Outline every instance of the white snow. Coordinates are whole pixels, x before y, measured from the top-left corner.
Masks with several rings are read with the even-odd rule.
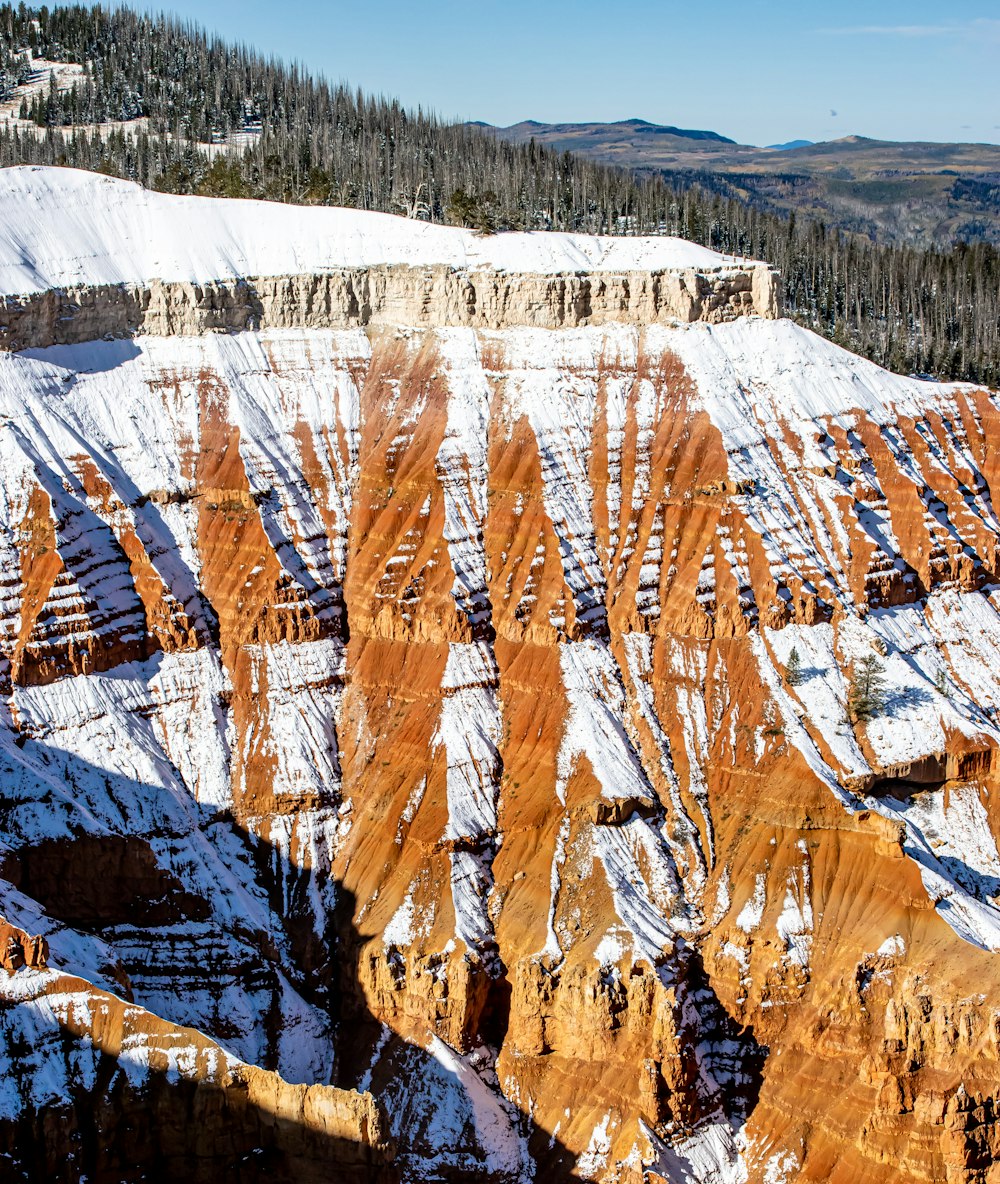
[[[487,446],[491,392],[480,361],[477,335],[471,330],[442,330],[436,335],[447,366],[446,374],[449,390],[446,430],[436,460],[436,470],[445,499],[445,519],[444,532],[454,573],[453,595],[473,626],[489,616],[487,593],[487,565],[483,537],[483,526],[486,518],[488,477]]]
[[[785,732],[820,778],[849,810],[869,809],[907,823],[904,850],[918,865],[923,882],[941,917],[964,939],[989,950],[1000,950],[1000,861],[995,840],[975,784],[922,793],[903,802],[881,797],[859,798],[840,787],[835,770],[823,758],[804,723],[815,730],[848,773],[864,772],[868,769],[843,718],[847,683],[840,669],[858,656],[881,652],[872,645],[880,642],[890,695],[886,710],[866,725],[867,737],[883,765],[914,760],[945,748],[944,724],[968,735],[1000,736],[994,722],[971,698],[942,696],[937,690],[934,675],[953,654],[961,654],[965,675],[973,684],[984,685],[998,658],[993,642],[1000,637],[1000,623],[990,601],[981,593],[958,594],[948,590],[930,596],[925,606],[905,606],[872,612],[864,621],[845,613],[835,633],[825,625],[768,632],[768,639],[786,661],[793,644],[798,645],[808,676],[794,691],[801,710],[797,711],[760,636],[751,638],[763,679],[781,710]],[[809,955],[793,931],[812,927],[796,916],[801,904],[789,890],[786,945],[799,963]],[[955,627],[965,616],[978,623],[965,634]],[[996,696],[995,679],[986,695]]]
[[[906,945],[901,935],[899,933],[889,937],[881,944],[876,952],[878,955],[888,957],[901,957],[905,955],[906,951]]]
[[[175,196],[142,189],[134,183],[70,169],[24,166],[0,170],[0,293],[25,293],[76,284],[139,282],[151,279],[203,282],[225,278],[323,273],[335,269],[395,264],[542,273],[732,267],[736,261],[681,239],[665,237],[635,238],[542,233],[513,233],[488,236],[391,215],[339,208],[307,207],[252,201]]]
[[[592,828],[595,853],[603,866],[618,916],[634,937],[633,948],[635,957],[645,959],[654,966],[661,962],[665,951],[672,949],[675,933],[690,930],[690,921],[669,849],[657,833],[640,817],[634,815],[625,824],[617,826],[596,826]]]
[[[0,1118],[15,1120],[29,1107],[39,1109],[64,1104],[81,1087],[93,1090],[103,1052],[86,1030],[100,1023],[101,1012],[107,1013],[108,1000],[85,984],[78,989],[79,978],[64,979],[56,970],[38,971],[23,969],[12,975],[0,970],[0,1033]],[[122,1018],[125,1029],[116,1058],[118,1067],[133,1087],[144,1086],[150,1072],[150,1050],[146,1009],[126,1004]],[[220,1050],[208,1048],[206,1061],[199,1065],[199,1050],[188,1042],[182,1029],[159,1036],[156,1050],[164,1055],[166,1073],[171,1080],[194,1076],[208,1065],[213,1069],[233,1067],[240,1062]],[[65,1043],[67,1030],[76,1036],[69,1044]],[[20,1050],[11,1057],[12,1047]]]
[[[855,776],[870,773],[870,768],[847,721],[847,700],[848,688],[843,661],[836,653],[836,640],[832,624],[821,623],[810,626],[791,624],[780,630],[764,629],[764,635],[782,671],[787,665],[792,649],[797,649],[801,661],[802,682],[782,693],[779,702],[786,722],[797,716],[793,702],[800,704],[809,724],[822,740],[839,767],[846,775]],[[795,724],[790,725],[793,737],[799,734]]]
[[[717,882],[715,903],[710,922],[708,927],[712,930],[717,928],[729,911],[732,901],[732,887],[730,870],[728,866],[724,866],[721,871]]]
[[[303,643],[280,642],[245,647],[244,652],[253,670],[252,677],[264,692],[269,733],[266,738],[258,740],[258,751],[272,756],[274,763],[272,788],[275,795],[300,800],[314,794],[323,797],[339,792],[340,780],[335,727],[338,719],[344,669],[344,646],[338,638],[330,638]]]
[[[543,952],[560,961],[564,958],[556,928],[556,913],[561,882],[561,872],[566,856],[566,844],[571,830],[571,819],[565,814],[561,820],[554,847],[550,875],[550,898],[547,917],[546,941]]]
[[[445,838],[477,837],[491,832],[496,826],[497,748],[501,727],[497,693],[499,675],[491,647],[485,642],[451,643],[442,684],[444,700],[434,746],[445,746],[448,758],[448,795],[449,817]]]
[[[485,335],[502,345],[505,360],[503,418],[510,424],[525,416],[536,438],[543,485],[543,503],[558,541],[565,584],[572,597],[577,618],[582,623],[604,619],[605,574],[596,542],[590,462],[602,353],[613,351],[624,360],[634,356],[637,346],[636,330],[619,324],[596,333],[583,329],[557,332],[523,329]]]
[[[750,1175],[743,1153],[746,1148],[746,1141],[741,1130],[735,1129],[726,1121],[709,1119],[691,1134],[668,1144],[640,1120],[640,1126],[650,1145],[651,1161],[648,1165],[665,1178],[678,1184],[745,1184]]]
[[[413,886],[411,886],[402,902],[384,929],[382,935],[383,942],[386,947],[394,946],[404,949],[412,945],[415,935],[415,904],[413,898]]]
[[[944,725],[972,736],[981,730],[974,721],[956,710],[935,690],[932,672],[939,664],[934,639],[924,620],[923,606],[902,606],[873,612],[863,621],[851,616],[845,617],[838,631],[838,641],[845,668],[857,660],[874,654],[884,668],[887,693],[887,708],[866,724],[865,735],[881,765],[901,763],[931,752],[943,750],[946,738]],[[881,657],[878,649],[887,650]]]
[[[923,883],[938,912],[963,938],[985,949],[1000,953],[1000,854],[981,795],[984,791],[974,784],[949,786],[947,790],[920,794],[904,803],[888,800],[877,803],[879,811],[887,816],[905,821],[907,833],[904,849],[918,865]]]
[[[781,912],[776,923],[778,933],[785,945],[787,961],[809,972],[814,925],[809,864],[805,863],[800,870],[792,869],[788,874],[785,895]]]
[[[779,1151],[772,1155],[764,1164],[763,1184],[785,1184],[796,1177],[792,1174],[797,1171],[800,1165],[798,1156],[795,1152]]]
[[[557,796],[565,804],[565,788],[580,756],[586,758],[600,787],[602,797],[610,800],[623,799],[652,803],[657,800],[638,756],[622,724],[626,713],[626,702],[619,669],[608,646],[596,640],[563,643],[559,648],[561,670],[569,708],[557,759]]]
[[[432,748],[444,748],[447,760],[446,788],[448,807],[448,821],[444,837],[448,840],[489,840],[496,834],[499,783],[499,757],[497,749],[502,728],[497,692],[499,674],[490,645],[479,643],[451,643],[442,685],[444,700]],[[486,906],[493,875],[484,856],[470,850],[456,849],[451,852],[451,880],[457,935],[471,948],[478,948],[491,939],[492,929]]]
[[[845,806],[851,802],[851,796],[841,788],[837,775],[821,754],[815,742],[801,722],[795,703],[783,684],[781,676],[775,667],[764,640],[758,632],[750,636],[750,643],[757,661],[762,680],[781,713],[783,735],[797,747],[812,771]],[[763,745],[758,752],[758,760],[763,751]]]
[[[656,747],[660,771],[670,800],[671,817],[664,833],[683,880],[687,899],[693,904],[701,900],[707,876],[705,858],[701,848],[699,831],[687,813],[671,755],[670,743],[655,707],[655,684],[652,659],[653,640],[648,634],[633,632],[623,635],[629,686],[629,703],[648,727]],[[697,764],[693,767],[690,779],[693,794],[705,790],[701,766]],[[693,729],[685,722],[684,733],[690,762],[693,746]],[[637,752],[641,751],[637,738],[632,739]],[[700,801],[704,812],[705,808],[703,797]]]
[[[0,120],[6,127],[15,126],[23,134],[26,130],[38,134],[44,134],[44,130],[29,120],[22,120],[19,113],[22,100],[38,95],[44,97],[53,81],[58,92],[67,91],[82,80],[85,68],[79,63],[62,62],[35,56],[30,50],[22,50],[29,60],[30,74],[24,82],[14,88],[13,93],[0,104]]]
[[[758,443],[767,430],[786,423],[802,433],[806,464],[821,464],[826,460],[815,441],[814,420],[834,421],[849,429],[854,426],[854,414],[861,413],[880,426],[890,426],[899,415],[921,418],[930,402],[953,391],[954,387],[895,375],[788,320],[766,321],[742,318],[721,325],[694,324],[687,331],[659,330],[680,353],[686,367],[696,380],[700,399],[733,451]]]
[[[747,900],[736,919],[736,925],[743,931],[748,933],[757,928],[761,922],[766,901],[766,873],[760,872],[755,875],[755,883],[753,895]]]
[[[364,1073],[358,1081],[357,1087],[358,1093],[365,1093],[371,1089],[372,1077],[381,1057],[393,1034],[392,1029],[383,1023],[380,1027],[380,1032],[371,1056],[369,1064]]]
[[[0,755],[10,799],[8,841],[23,842],[84,832],[103,836],[123,829],[148,843],[154,858],[190,894],[206,902],[210,919],[148,929],[117,929],[112,952],[69,932],[54,935],[55,963],[78,974],[96,968],[95,982],[108,982],[106,966],[120,962],[126,966],[137,1001],[174,1022],[211,1031],[220,1014],[239,1031],[228,1047],[242,1059],[257,1064],[271,1041],[264,1023],[272,993],[267,985],[245,977],[244,968],[253,948],[240,935],[254,932],[279,935],[281,928],[249,867],[246,849],[228,828],[201,825],[203,809],[165,751],[157,711],[156,686],[176,686],[175,672],[186,676],[187,712],[194,742],[179,768],[200,765],[203,778],[229,761],[225,739],[213,710],[213,679],[191,680],[192,672],[211,675],[211,650],[158,656],[143,663],[126,663],[109,672],[64,679],[45,686],[17,688],[18,712],[35,737],[20,749],[0,730]],[[279,1058],[283,1074],[290,1080],[313,1080],[329,1056],[329,1028],[323,1016],[309,1007],[279,973],[284,1023]],[[304,810],[293,821],[303,865],[322,868],[326,853],[322,822]],[[177,974],[177,966],[202,964],[212,958],[214,976]],[[283,855],[275,846],[274,858],[284,879],[282,859],[291,861],[290,832]],[[221,786],[205,797],[213,804],[232,800]],[[319,895],[313,907],[321,915],[330,907]],[[48,933],[48,923],[32,926]]]
[[[880,571],[895,571],[902,585],[916,590],[913,572],[907,573],[878,473],[855,429],[864,417],[877,427],[896,471],[922,498],[932,479],[952,491],[954,523],[945,511],[931,525],[934,544],[961,547],[958,529],[1000,539],[1000,525],[985,493],[989,486],[977,468],[962,422],[962,405],[969,388],[956,384],[930,383],[891,374],[790,322],[742,318],[724,325],[654,326],[646,331],[647,347],[674,349],[697,385],[694,407],[704,409],[724,437],[730,478],[747,484],[735,500],[766,555],[779,593],[807,587],[828,603],[854,604],[856,593],[845,575],[852,558],[852,542],[859,534],[885,557]],[[927,450],[917,450],[898,424],[911,419]],[[926,421],[939,415],[948,439],[940,446]],[[837,454],[830,432],[845,435],[850,455]]]
[[[519,1174],[527,1170],[530,1163],[525,1136],[517,1129],[514,1108],[484,1082],[466,1057],[460,1055],[437,1036],[431,1036],[429,1051],[444,1070],[453,1077],[470,1104],[477,1138],[485,1154],[487,1170],[491,1172]]]
[[[703,816],[707,838],[707,863],[710,868],[715,862],[714,831],[708,800],[708,785],[705,770],[710,756],[705,689],[707,666],[707,653],[702,647],[685,643],[686,639],[672,638],[672,665],[674,672],[682,677],[675,686],[678,718],[681,726],[688,766],[688,790],[697,802]]]
[[[611,1139],[608,1132],[609,1123],[611,1118],[610,1114],[605,1114],[593,1131],[584,1152],[578,1157],[574,1174],[585,1180],[596,1180],[607,1166],[609,1156],[611,1149]]]
[[[615,925],[605,932],[594,951],[594,956],[601,968],[610,967],[620,962],[625,953],[632,948],[632,933],[624,927]]]

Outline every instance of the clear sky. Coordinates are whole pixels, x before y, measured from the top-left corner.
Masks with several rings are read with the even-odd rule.
[[[951,0],[947,5],[923,0],[843,0],[838,4],[817,4],[804,0],[642,0],[624,3],[605,0],[380,0],[164,0],[144,7],[169,11],[363,89],[395,96],[410,106],[422,105],[444,116],[506,124],[530,118],[546,121],[616,120],[636,116],[660,123],[714,130],[743,142],[763,144],[797,138],[824,140],[854,133],[888,139],[1000,142],[1000,4]]]

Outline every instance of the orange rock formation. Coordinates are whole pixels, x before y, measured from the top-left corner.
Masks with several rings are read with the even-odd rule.
[[[1000,643],[997,396],[889,376],[786,322],[745,317],[730,324],[306,328],[93,342],[0,356],[3,588],[0,616],[3,964],[0,1063],[17,1088],[0,1094],[0,1145],[32,1170],[107,1181],[129,1160],[203,1180],[240,1159],[240,1179],[376,1179],[672,1181],[997,1181],[1000,1073],[1000,821],[996,793]],[[885,699],[866,723],[847,713],[852,668],[873,654],[884,671]]]

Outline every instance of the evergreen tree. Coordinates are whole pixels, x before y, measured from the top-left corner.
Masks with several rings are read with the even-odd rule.
[[[884,666],[875,655],[868,655],[859,659],[853,664],[848,699],[849,714],[854,722],[866,722],[880,714],[884,710],[887,698],[887,692]]]
[[[453,193],[446,211],[448,221],[460,226],[475,229],[483,233],[493,233],[497,228],[494,211],[498,200],[496,194],[491,191],[479,197],[460,188]]]
[[[803,675],[801,661],[797,648],[793,646],[788,659],[785,670],[785,679],[788,685],[792,687],[799,685],[802,681]]]

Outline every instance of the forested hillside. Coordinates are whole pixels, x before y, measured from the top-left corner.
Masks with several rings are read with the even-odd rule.
[[[433,116],[310,77],[305,72],[168,19],[80,6],[36,9],[0,5],[0,128],[0,164],[62,164],[114,173],[166,191],[347,205],[478,227],[484,231],[566,229],[608,234],[673,233],[724,251],[766,259],[783,272],[787,315],[893,369],[1000,384],[1000,254],[987,244],[957,245],[947,252],[884,246],[828,229],[816,221],[775,216],[706,192],[697,185],[668,184],[528,144],[510,144],[474,126],[445,124]]]
[[[828,226],[886,243],[948,250],[956,240],[989,242],[1000,247],[1000,144],[909,142],[888,142],[852,135],[820,143],[804,143],[783,151],[730,142],[714,133],[690,133],[634,119],[610,123],[549,124],[532,121],[489,129],[499,138],[520,144],[532,139],[554,151],[577,153],[598,163],[629,169],[641,175],[658,175],[681,187],[692,185],[785,218],[791,213],[824,220]]]

